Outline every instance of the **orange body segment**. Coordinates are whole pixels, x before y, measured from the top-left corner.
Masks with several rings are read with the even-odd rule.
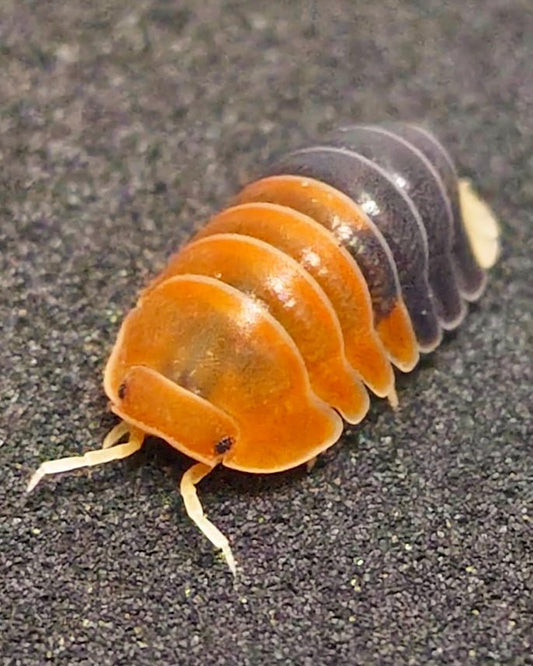
[[[250,203],[226,209],[215,216],[198,233],[192,241],[216,234],[236,233],[254,237],[272,245],[294,259],[314,278],[330,301],[337,315],[344,338],[346,357],[372,391],[383,398],[394,390],[394,375],[382,344],[374,329],[372,307],[367,285],[358,266],[351,256],[338,244],[327,230],[311,218],[290,208],[274,204],[262,203]]]
[[[233,200],[233,205],[254,202],[268,202],[292,208],[312,218],[331,232],[339,244],[343,245],[343,238],[349,235],[351,228],[363,233],[381,236],[367,216],[351,199],[331,186],[316,180],[299,176],[279,175],[261,179],[246,186]],[[389,335],[382,337],[382,332],[391,329],[391,323],[382,323],[389,315],[382,316],[378,314],[380,310],[380,295],[371,289],[371,296],[374,309],[376,329],[392,362],[403,371],[408,371],[414,368],[419,358],[418,346],[409,315],[402,298],[396,274],[394,314],[394,325],[398,333],[398,337]]]
[[[184,275],[168,279],[146,293],[124,322],[106,372],[105,389],[114,404],[113,409],[125,419],[163,437],[198,460],[206,460],[212,465],[219,461],[228,467],[253,472],[275,472],[294,467],[312,458],[333,444],[342,433],[342,422],[336,413],[312,393],[304,364],[295,344],[278,322],[260,305],[237,290],[219,281],[204,276]],[[163,422],[168,429],[181,428],[179,447],[172,433],[163,432]],[[229,429],[217,442],[212,442],[211,432],[217,439],[225,426]],[[215,447],[222,439],[225,443],[223,452]],[[227,416],[226,421],[218,417],[219,412]],[[210,458],[208,446],[214,447]]]
[[[406,307],[403,301],[396,301],[393,308],[388,315],[380,320],[376,327],[377,332],[381,339],[384,345],[389,350],[392,359],[396,367],[404,372],[410,372],[417,365],[419,358],[419,354],[417,346],[413,336],[413,331],[409,315]]]
[[[334,310],[320,287],[298,263],[272,246],[254,238],[233,234],[220,234],[201,239],[186,246],[173,257],[165,270],[159,275],[158,282],[164,281],[173,275],[186,274],[208,275],[228,284],[259,300],[292,337],[304,360],[312,387],[316,394],[326,402],[339,410],[349,422],[356,423],[363,419],[369,408],[368,393],[345,358],[342,332]]]

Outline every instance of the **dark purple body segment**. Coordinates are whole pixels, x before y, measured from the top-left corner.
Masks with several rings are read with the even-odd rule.
[[[453,232],[451,207],[443,185],[437,172],[421,151],[402,138],[387,130],[377,126],[350,126],[337,130],[327,137],[326,144],[351,150],[364,156],[384,169],[397,187],[401,189],[409,196],[419,213],[427,233],[429,257],[428,270],[429,283],[435,298],[436,309],[440,324],[447,330],[457,327],[464,317],[467,309],[459,291],[452,258]]]
[[[447,151],[442,145],[431,133],[420,127],[403,123],[386,123],[383,127],[403,138],[422,152],[433,166],[439,175],[449,198],[453,220],[453,257],[459,290],[465,299],[471,301],[476,300],[482,294],[486,281],[486,275],[484,271],[478,264],[473,254],[471,246],[464,227],[460,206],[457,176],[453,163]]]
[[[383,169],[365,157],[352,151],[332,147],[318,146],[297,151],[285,156],[269,170],[269,175],[289,174],[304,176],[322,181],[345,193],[363,209],[383,235],[391,251],[396,267],[401,289],[421,351],[431,351],[441,342],[442,332],[437,315],[433,293],[428,280],[428,246],[426,232],[417,210],[403,191],[396,186]]]
[[[375,323],[378,324],[391,313],[398,301],[401,293],[400,285],[393,257],[384,238],[370,219],[366,230],[358,229],[350,225],[341,225],[331,232],[337,240],[353,257],[360,268],[368,287],[372,302]]]

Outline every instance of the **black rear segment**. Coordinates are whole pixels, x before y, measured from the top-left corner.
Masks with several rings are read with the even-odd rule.
[[[460,206],[456,172],[452,161],[447,151],[431,133],[420,127],[403,123],[390,123],[383,126],[405,139],[423,153],[439,174],[449,199],[453,217],[453,229],[454,233],[453,248],[453,257],[459,290],[464,298],[471,301],[476,300],[482,293],[486,280],[486,274],[476,261],[464,227]]]
[[[434,295],[438,319],[444,329],[452,329],[459,325],[466,311],[466,307],[460,295],[455,277],[452,256],[453,234],[453,221],[450,203],[438,174],[434,168],[421,151],[405,140],[393,133],[378,126],[350,126],[336,130],[327,139],[328,145],[349,149],[361,154],[384,169],[395,185],[407,194],[418,211],[427,233],[429,258],[428,269],[429,282]]]

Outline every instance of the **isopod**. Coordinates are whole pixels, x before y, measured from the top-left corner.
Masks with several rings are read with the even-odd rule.
[[[415,367],[421,355],[437,348],[445,331],[457,328],[466,313],[466,303],[479,298],[486,282],[485,270],[494,265],[499,252],[498,225],[489,208],[475,194],[467,181],[459,180],[449,155],[434,136],[421,127],[396,122],[381,125],[358,125],[341,128],[314,145],[290,153],[268,168],[263,177],[245,186],[224,210],[215,215],[170,260],[165,269],[142,291],[137,303],[124,320],[104,372],[104,387],[114,413],[123,420],[105,437],[102,449],[41,464],[29,482],[30,492],[44,476],[124,458],[139,450],[146,436],[155,435],[196,461],[183,476],[180,487],[187,513],[214,546],[221,549],[233,574],[237,568],[228,540],[204,515],[195,487],[217,464],[249,473],[275,473],[310,462],[341,438],[344,422],[358,424],[369,410],[369,391],[396,406],[394,367],[406,373]]]

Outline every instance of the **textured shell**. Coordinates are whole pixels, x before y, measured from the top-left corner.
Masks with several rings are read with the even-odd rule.
[[[123,324],[105,371],[104,386],[115,413],[147,434],[155,434],[198,461],[253,472],[277,472],[310,460],[337,441],[342,432],[342,418],[351,423],[360,423],[369,408],[369,391],[396,403],[393,366],[407,372],[416,365],[420,353],[436,349],[445,331],[458,327],[466,312],[466,301],[478,298],[485,283],[485,271],[497,259],[498,231],[489,209],[464,185],[460,185],[448,154],[433,136],[421,128],[400,123],[381,126],[353,126],[337,130],[317,144],[290,153],[271,166],[260,179],[246,186],[225,210],[213,217],[170,261],[166,268],[145,290]]]

